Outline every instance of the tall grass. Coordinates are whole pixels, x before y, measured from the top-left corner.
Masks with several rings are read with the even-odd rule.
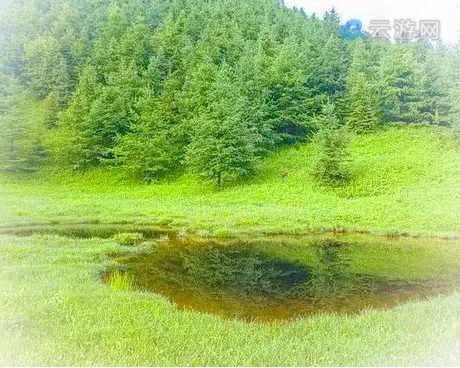
[[[0,235],[0,366],[311,366],[431,366],[458,365],[460,357],[458,334],[460,317],[460,295],[453,295],[421,302],[411,303],[389,310],[376,310],[353,316],[319,315],[280,325],[261,325],[230,320],[191,311],[182,311],[164,298],[146,293],[123,292],[112,287],[102,287],[93,277],[105,266],[106,255],[120,248],[110,239],[73,239],[48,235],[20,238]],[[443,256],[449,258],[458,247],[439,247],[428,242],[427,249],[433,259]],[[389,267],[405,272],[407,263],[395,260]],[[405,252],[398,252],[398,259],[402,256],[409,262],[413,255],[408,247]],[[444,263],[441,258],[435,263],[442,269]],[[372,247],[368,247],[365,252],[372,252]],[[126,279],[119,284],[126,286]]]
[[[106,283],[116,290],[133,290],[134,285],[132,277],[127,273],[119,270],[114,270],[116,271],[111,272],[107,278]]]

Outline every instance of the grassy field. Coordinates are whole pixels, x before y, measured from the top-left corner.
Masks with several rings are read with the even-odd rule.
[[[297,234],[335,229],[362,230],[378,233],[405,232],[424,235],[457,235],[459,231],[460,215],[458,208],[460,201],[460,162],[458,148],[452,140],[427,128],[390,128],[382,132],[357,139],[352,142],[350,168],[353,173],[353,181],[343,188],[330,188],[320,184],[313,178],[312,168],[315,157],[315,146],[309,144],[276,153],[261,163],[256,177],[249,183],[239,185],[217,192],[214,187],[189,176],[184,176],[174,181],[147,185],[131,182],[116,172],[92,172],[78,176],[42,174],[32,178],[0,177],[0,195],[3,202],[0,208],[0,223],[4,225],[49,222],[126,222],[155,223],[205,235],[223,235],[242,232],[255,233],[293,233]],[[287,168],[290,172],[283,182],[280,171]]]
[[[263,325],[229,320],[196,312],[181,311],[161,296],[107,287],[99,282],[98,274],[112,264],[109,254],[131,251],[110,239],[76,239],[54,235],[35,235],[31,237],[0,236],[0,365],[337,365],[455,365],[460,363],[460,295],[456,294],[403,305],[387,311],[369,311],[353,316],[325,315],[312,317],[281,325]],[[185,176],[171,182],[143,185],[128,180],[117,173],[93,172],[78,176],[52,175],[44,172],[32,178],[4,177],[0,178],[0,226],[4,228],[19,225],[80,223],[147,223],[205,236],[270,233],[297,234],[335,230],[359,230],[377,234],[405,234],[442,237],[459,235],[460,213],[460,160],[457,147],[451,139],[428,128],[391,128],[352,142],[350,166],[354,179],[347,187],[330,189],[317,183],[311,175],[316,146],[308,144],[276,153],[260,164],[259,172],[251,182],[218,191],[193,177]],[[406,252],[404,261],[395,253],[395,267],[405,271],[408,260]],[[452,242],[453,249],[445,254],[458,257],[458,242]],[[282,180],[280,171],[286,167],[289,171],[286,181]],[[433,259],[439,250],[433,240]]]
[[[75,240],[53,236],[18,238],[2,236],[0,240],[0,328],[3,337],[0,341],[0,365],[251,365],[446,365],[459,363],[460,295],[456,294],[428,301],[404,305],[388,311],[370,311],[351,317],[328,315],[306,318],[284,325],[260,325],[222,319],[216,316],[180,311],[164,299],[151,294],[114,289],[97,282],[97,275],[108,263],[107,254],[121,250],[112,240]]]

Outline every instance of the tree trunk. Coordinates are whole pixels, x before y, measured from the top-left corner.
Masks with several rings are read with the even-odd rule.
[[[222,189],[222,185],[221,172],[218,172],[217,177],[217,189],[220,190]]]

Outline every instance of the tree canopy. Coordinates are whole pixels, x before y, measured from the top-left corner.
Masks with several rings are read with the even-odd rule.
[[[289,9],[281,2],[273,0],[212,0],[123,1],[109,0],[6,0],[6,5],[0,14],[0,44],[4,51],[0,57],[0,127],[4,133],[1,140],[0,167],[32,168],[52,164],[83,170],[104,166],[126,170],[139,179],[150,181],[175,173],[194,172],[220,186],[251,175],[259,158],[280,146],[308,139],[319,130],[318,122],[328,120],[324,112],[334,110],[333,129],[345,126],[356,133],[367,133],[386,123],[459,125],[460,56],[459,47],[434,46],[420,41],[396,44],[371,38],[347,40],[339,35],[340,17],[335,10],[328,11],[322,19],[308,13],[308,9]],[[329,132],[327,136],[330,142],[340,134]]]

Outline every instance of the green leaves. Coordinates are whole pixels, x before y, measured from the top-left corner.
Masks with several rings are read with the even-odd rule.
[[[186,163],[191,170],[214,182],[219,190],[224,184],[252,174],[255,158],[255,140],[249,128],[242,119],[241,109],[242,101],[241,91],[232,81],[232,68],[225,64],[221,69],[216,71],[216,76],[207,95],[206,107],[198,111],[198,115],[193,121],[191,125],[194,129],[191,141],[187,148]]]
[[[376,87],[376,81],[372,79],[369,67],[370,63],[369,59],[370,57],[363,41],[359,38],[353,41],[353,46],[351,58],[351,63],[348,71],[347,84],[347,97],[348,103],[347,110],[347,124],[352,131],[359,133],[375,131],[380,121],[380,102],[378,98],[378,90]]]
[[[418,123],[423,120],[419,108],[422,97],[421,89],[422,83],[420,68],[422,66],[418,63],[412,48],[408,45],[403,44],[401,45],[395,45],[387,50],[381,59],[380,68],[380,85],[382,90],[381,99],[383,107],[384,117],[384,122],[397,122]]]

